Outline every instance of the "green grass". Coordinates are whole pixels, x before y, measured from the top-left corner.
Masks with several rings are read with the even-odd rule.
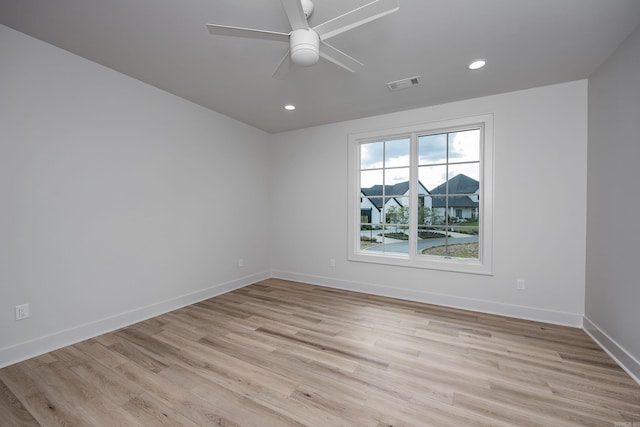
[[[425,249],[421,251],[421,254],[427,255],[444,256],[448,256],[458,258],[477,259],[479,254],[479,247],[478,243],[466,243],[464,244],[455,244],[447,246],[439,246]]]

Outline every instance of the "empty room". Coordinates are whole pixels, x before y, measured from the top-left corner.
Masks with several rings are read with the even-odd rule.
[[[583,426],[640,427],[640,282],[638,273],[640,152],[640,0],[293,0],[199,1],[0,0],[0,426],[220,426],[255,427]]]

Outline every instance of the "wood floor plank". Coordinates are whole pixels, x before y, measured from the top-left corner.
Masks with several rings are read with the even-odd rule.
[[[40,426],[40,425],[9,388],[0,379],[0,412],[3,416],[1,422],[7,425],[20,426]]]
[[[640,388],[583,330],[377,296],[270,278],[250,286],[0,369],[0,425],[24,426],[93,425],[159,426],[296,427],[356,426],[361,427],[492,426],[607,426],[640,424]]]
[[[82,419],[66,399],[58,400],[59,395],[56,389],[51,387],[46,381],[41,378],[23,362],[0,369],[0,379],[13,393],[20,401],[38,423],[43,426],[66,426],[83,425]],[[1,413],[0,419],[10,419],[13,415]]]

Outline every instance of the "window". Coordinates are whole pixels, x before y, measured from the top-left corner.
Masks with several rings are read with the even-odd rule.
[[[410,126],[382,131],[354,134],[349,136],[349,175],[350,179],[349,226],[349,260],[474,273],[492,274],[492,209],[493,127],[491,114],[422,125]]]

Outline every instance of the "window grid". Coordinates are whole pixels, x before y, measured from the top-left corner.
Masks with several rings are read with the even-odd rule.
[[[360,193],[356,200],[360,200],[362,172],[379,171],[382,178],[379,204],[381,205],[380,230],[375,233],[383,236],[383,251],[374,252],[358,244],[348,251],[350,260],[486,274],[492,274],[491,240],[492,226],[492,195],[484,190],[486,185],[490,191],[493,187],[492,174],[493,162],[492,119],[490,115],[477,116],[475,121],[464,119],[451,120],[452,126],[442,126],[430,131],[424,131],[429,125],[404,127],[410,132],[399,131],[393,136],[379,132],[366,132],[350,136],[350,159],[350,163],[356,167],[349,172]],[[421,253],[418,243],[427,228],[443,234],[444,246],[447,250],[444,255],[431,255]],[[444,135],[444,158],[420,158],[419,138],[432,135]],[[452,255],[450,248],[462,234],[450,234],[465,232],[475,237],[478,248],[473,255]],[[440,187],[438,194],[429,194],[433,187],[420,182],[425,167],[441,167],[444,174],[444,190]],[[396,142],[404,137],[409,143],[409,166],[397,165],[397,159],[389,159],[390,142]],[[401,251],[387,251],[384,239],[396,229],[409,234],[408,249]],[[363,164],[361,147],[371,143],[382,143],[382,161],[380,165]],[[456,135],[466,131],[479,132],[479,140],[476,151],[460,154],[461,141],[455,141]],[[452,191],[450,181],[456,176],[470,171],[477,186],[474,193],[458,186]],[[364,223],[364,215],[350,215],[350,230],[361,236],[363,225],[376,226],[369,215],[369,223]],[[399,174],[393,172],[400,170],[408,179],[408,191],[402,195],[391,190]],[[424,200],[430,200],[432,204],[435,197],[440,197],[439,205],[444,212],[441,219],[434,220],[434,211],[425,214],[427,205]],[[389,219],[390,206],[396,206],[401,198],[405,200],[400,204],[407,212]],[[473,203],[460,205],[454,197],[469,197]],[[354,210],[359,206],[354,204]]]
[[[482,129],[478,127],[473,127],[466,129],[457,129],[454,131],[448,131],[429,135],[435,135],[446,134],[445,155],[445,162],[432,164],[427,163],[420,166],[445,166],[445,177],[450,178],[450,166],[454,165],[476,164],[480,165],[480,161],[451,161],[450,151],[452,140],[455,134],[460,132],[477,130],[482,132]],[[440,228],[444,228],[444,238],[445,258],[450,258],[454,255],[451,253],[449,228],[452,228],[451,215],[452,211],[450,203],[452,195],[449,188],[450,183],[450,179],[445,180],[445,192],[443,196],[445,201],[445,206],[444,225]],[[472,197],[473,193],[456,193],[456,196],[463,196]],[[462,212],[462,209],[456,209],[455,217],[458,218],[458,211]],[[463,225],[458,227],[462,229],[466,229]],[[418,251],[414,251],[417,255],[421,255]],[[483,231],[479,229],[479,235]],[[481,255],[479,247],[479,258]]]
[[[381,227],[379,236],[382,238],[382,248],[379,252],[386,253],[398,253],[386,250],[385,240],[388,235],[392,235],[393,231],[387,229],[387,227],[395,227],[397,232],[404,224],[400,222],[390,222],[390,210],[386,205],[393,200],[404,199],[409,199],[409,195],[395,192],[387,192],[387,188],[392,185],[389,184],[388,175],[393,173],[393,171],[399,171],[405,169],[410,169],[410,164],[387,166],[387,159],[388,147],[390,143],[409,140],[410,136],[395,136],[395,137],[363,142],[359,145],[360,149],[364,146],[370,144],[382,144],[382,161],[380,167],[360,167],[360,177],[362,172],[381,171],[381,192],[379,196],[372,196],[368,198],[380,199],[380,221]],[[361,219],[360,226],[368,226],[372,229],[368,237],[370,241],[374,239],[374,235],[373,230],[374,224],[370,222],[366,222],[362,221],[363,216],[361,214]],[[359,155],[359,164],[362,160]],[[361,154],[361,149],[358,153]]]

